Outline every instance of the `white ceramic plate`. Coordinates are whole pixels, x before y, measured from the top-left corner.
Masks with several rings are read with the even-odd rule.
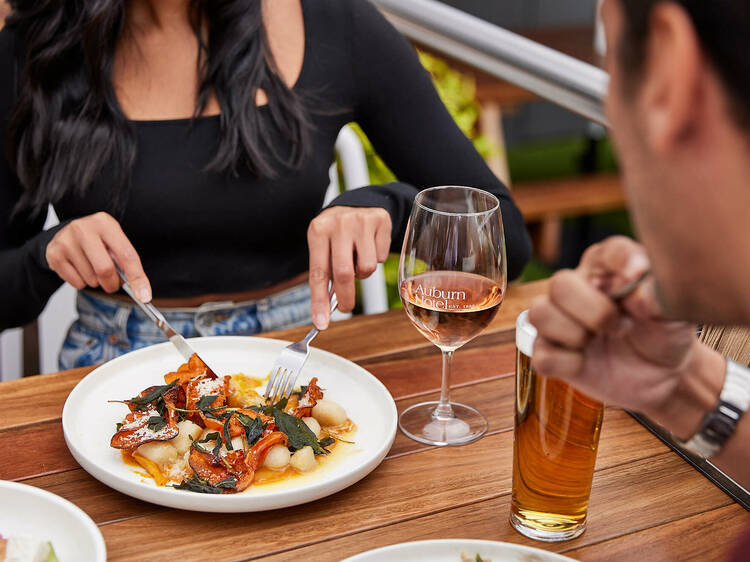
[[[32,486],[0,480],[0,533],[5,537],[27,537],[50,541],[60,562],[75,561],[106,562],[106,547],[99,529],[86,513],[70,502],[54,494]]]
[[[73,456],[88,473],[105,484],[125,494],[157,504],[180,509],[213,512],[246,512],[276,509],[313,501],[348,487],[374,470],[389,451],[395,436],[397,421],[396,406],[390,394],[381,382],[361,367],[336,355],[313,348],[297,383],[303,383],[316,376],[326,395],[341,404],[357,427],[355,443],[313,472],[288,480],[250,488],[243,493],[217,495],[201,494],[157,486],[152,479],[139,476],[136,469],[125,464],[119,451],[108,446],[116,425],[128,411],[126,405],[107,403],[111,399],[124,399],[134,396],[146,387],[163,383],[163,375],[175,369],[184,361],[170,343],[164,343],[129,353],[105,364],[93,371],[76,386],[67,399],[63,410],[62,421],[65,440]],[[190,339],[191,344],[219,375],[240,373],[262,377],[268,373],[279,353],[289,342],[259,338],[225,336]]]
[[[539,549],[511,543],[481,540],[445,539],[401,543],[365,552],[346,559],[341,562],[391,562],[395,560],[402,562],[461,562],[461,554],[464,553],[473,559],[478,554],[485,559],[489,559],[493,562],[575,562],[571,558]]]

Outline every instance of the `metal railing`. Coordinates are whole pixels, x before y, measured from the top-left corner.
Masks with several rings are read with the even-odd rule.
[[[564,54],[435,0],[372,0],[399,31],[412,40],[532,92],[543,98],[601,124],[607,126],[607,121],[602,106],[609,79],[608,74],[599,68]]]

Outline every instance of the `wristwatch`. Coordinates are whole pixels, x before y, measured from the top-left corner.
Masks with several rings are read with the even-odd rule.
[[[677,440],[678,445],[690,452],[704,458],[708,458],[714,455],[719,451],[734,432],[742,416],[750,405],[750,369],[737,363],[730,359],[726,359],[726,375],[723,387],[716,408],[705,416],[697,433],[688,440],[684,442]]]

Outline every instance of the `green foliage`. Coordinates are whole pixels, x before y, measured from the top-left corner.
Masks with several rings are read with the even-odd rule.
[[[583,154],[588,148],[588,140],[580,135],[579,137],[566,137],[526,143],[508,148],[507,154],[510,174],[514,183],[578,175],[581,171],[580,162]],[[613,172],[617,170],[617,164],[611,142],[607,138],[597,143],[596,150],[595,166],[597,171],[606,172]]]

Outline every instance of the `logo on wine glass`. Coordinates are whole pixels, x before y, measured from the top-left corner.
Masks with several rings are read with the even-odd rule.
[[[425,288],[420,282],[414,292],[414,296],[415,304],[435,309],[452,310],[466,308],[467,292],[462,290],[447,290],[429,286]]]

